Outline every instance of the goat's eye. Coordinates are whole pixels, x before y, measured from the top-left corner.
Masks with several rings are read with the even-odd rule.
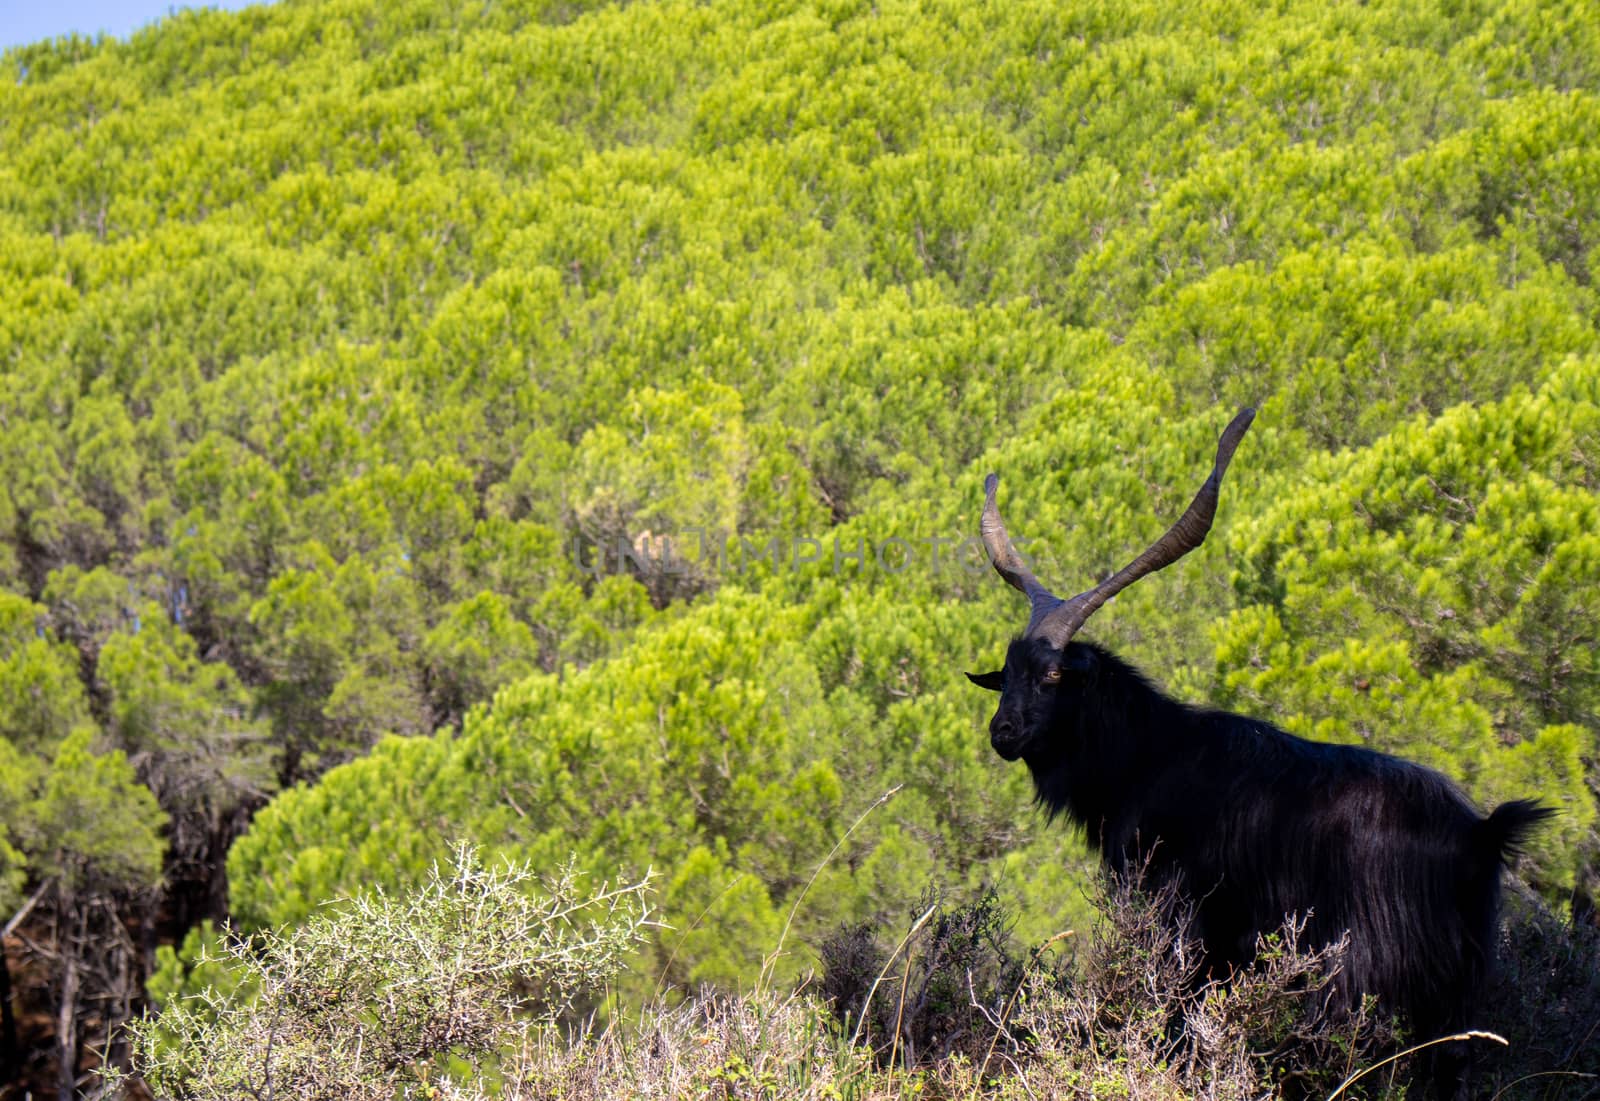
[[[1043,682],[1047,684],[1054,684],[1059,682],[1061,678],[1061,672],[1059,668],[1050,668],[1045,671],[1042,678]]]

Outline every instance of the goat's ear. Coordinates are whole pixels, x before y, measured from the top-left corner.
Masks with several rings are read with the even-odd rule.
[[[968,679],[980,687],[997,692],[1002,691],[1004,687],[1004,669],[990,672],[977,674],[967,673]]]

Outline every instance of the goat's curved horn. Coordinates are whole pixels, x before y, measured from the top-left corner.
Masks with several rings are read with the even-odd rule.
[[[1186,510],[1165,534],[1125,567],[1092,589],[1059,603],[1041,616],[1035,611],[1026,637],[1042,637],[1058,649],[1064,647],[1091,614],[1108,600],[1143,576],[1169,565],[1202,544],[1211,527],[1217,508],[1220,484],[1236,448],[1253,421],[1255,410],[1246,406],[1235,416],[1220,437],[1213,469]]]
[[[1037,580],[1013,545],[998,510],[996,499],[998,476],[992,472],[985,478],[985,501],[980,522],[980,533],[993,566],[1002,578],[1029,598],[1031,606],[1029,634],[1051,613],[1065,603]]]

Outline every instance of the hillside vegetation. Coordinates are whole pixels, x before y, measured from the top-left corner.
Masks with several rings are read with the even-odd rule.
[[[249,931],[306,921],[324,900],[367,886],[415,886],[459,838],[532,865],[631,881],[654,869],[661,919],[618,982],[626,994],[798,977],[841,923],[905,923],[931,885],[958,899],[992,884],[1035,942],[1087,918],[1082,846],[1031,808],[1026,777],[987,748],[988,698],[960,674],[997,666],[1022,601],[970,553],[985,472],[1001,473],[1003,506],[1048,584],[1072,592],[1120,565],[1184,507],[1236,407],[1259,405],[1206,548],[1105,607],[1087,628],[1185,699],[1243,710],[1310,737],[1367,744],[1443,769],[1482,804],[1534,794],[1561,810],[1520,869],[1550,904],[1590,921],[1599,884],[1600,679],[1594,611],[1600,600],[1600,7],[1538,3],[1205,4],[1038,2],[635,3],[286,0],[234,14],[181,12],[121,43],[64,39],[6,52],[0,78],[0,913],[31,905],[11,957],[23,1002],[62,1023],[32,1066],[71,1065],[134,1008],[145,951],[226,914]]]

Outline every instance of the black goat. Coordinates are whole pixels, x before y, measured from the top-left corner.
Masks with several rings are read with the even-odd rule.
[[[996,477],[987,478],[982,534],[998,573],[1030,598],[1033,612],[1026,632],[1009,645],[1003,670],[969,677],[1002,696],[990,726],[991,745],[1002,758],[1028,764],[1041,805],[1083,827],[1113,875],[1140,869],[1164,882],[1175,880],[1196,904],[1196,927],[1213,973],[1248,965],[1260,934],[1271,933],[1291,914],[1306,915],[1309,944],[1316,947],[1350,933],[1350,947],[1334,987],[1348,1006],[1365,993],[1404,1016],[1422,1040],[1469,1027],[1493,956],[1502,868],[1531,828],[1554,812],[1531,801],[1508,802],[1483,818],[1447,778],[1429,769],[1364,748],[1308,742],[1260,721],[1171,701],[1134,669],[1101,647],[1070,640],[1089,614],[1122,588],[1199,546],[1210,527],[1224,470],[1254,413],[1246,409],[1224,432],[1212,474],[1178,523],[1129,566],[1092,590],[1063,602],[1038,583],[1012,546],[995,504]],[[1467,1051],[1453,1044],[1433,1061],[1435,1086],[1442,1097],[1465,1097]]]

